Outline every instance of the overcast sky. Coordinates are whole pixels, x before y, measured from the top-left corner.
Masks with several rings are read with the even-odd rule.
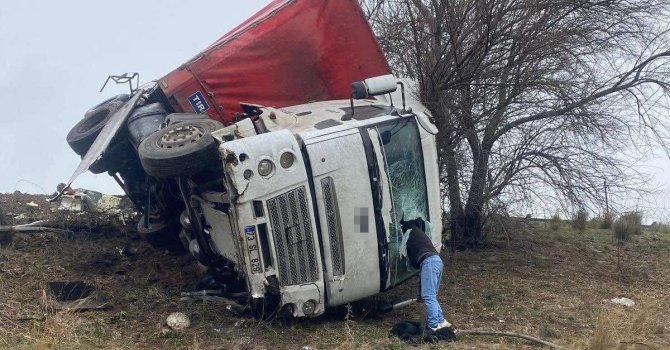
[[[0,192],[12,192],[16,188],[24,192],[39,193],[40,189],[26,182],[17,182],[22,179],[35,183],[49,193],[53,192],[57,184],[67,180],[78,164],[79,158],[67,145],[65,138],[71,127],[76,124],[86,110],[109,96],[127,91],[127,87],[111,86],[102,93],[98,93],[107,75],[138,71],[143,82],[161,77],[188,60],[228,31],[266,5],[271,0],[217,1],[209,0],[190,2],[176,0],[144,1],[119,0],[111,2],[87,1],[4,1],[0,9],[0,160]],[[107,174],[95,175],[88,173],[78,179],[74,185],[110,193],[121,193],[119,186]]]
[[[192,57],[228,31],[267,4],[271,0],[213,1],[186,2],[177,0],[145,1],[120,0],[112,2],[82,1],[5,1],[0,8],[0,128],[0,192],[11,192],[16,189],[36,194],[42,191],[33,182],[50,194],[59,182],[66,182],[80,160],[66,143],[65,136],[87,109],[109,96],[127,91],[127,87],[111,86],[102,93],[97,92],[108,75],[129,72],[140,72],[142,82],[160,78]],[[121,193],[120,189],[107,174],[95,175],[88,173],[79,178],[73,185],[109,193]],[[658,149],[656,158],[647,162],[646,170],[654,175],[654,183],[670,188],[670,161]],[[665,209],[670,209],[670,200],[666,194],[656,199]]]

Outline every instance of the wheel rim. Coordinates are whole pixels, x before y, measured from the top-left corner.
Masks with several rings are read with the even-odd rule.
[[[204,134],[203,129],[193,125],[185,125],[183,126],[177,126],[171,129],[164,134],[161,138],[159,144],[160,148],[176,148],[185,146],[192,143],[196,142],[201,139]]]

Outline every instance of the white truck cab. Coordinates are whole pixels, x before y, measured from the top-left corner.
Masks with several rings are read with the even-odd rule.
[[[416,114],[373,99],[355,100],[319,102],[278,109],[256,106],[261,113],[254,119],[246,119],[213,132],[223,164],[223,180],[227,193],[205,192],[197,198],[214,251],[233,264],[238,273],[244,276],[250,297],[259,300],[274,298],[282,309],[296,317],[320,315],[328,307],[341,305],[372,296],[402,283],[418,273],[408,264],[400,220],[420,217],[429,223],[427,231],[436,249],[440,250],[442,225],[435,135],[437,130],[424,113]],[[368,84],[369,89],[384,88]]]

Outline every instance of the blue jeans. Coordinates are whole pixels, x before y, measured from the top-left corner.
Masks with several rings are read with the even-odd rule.
[[[427,316],[427,325],[432,328],[436,327],[445,320],[443,316],[442,310],[437,300],[437,295],[439,288],[443,268],[443,264],[439,255],[434,255],[426,258],[421,262],[420,276],[421,286],[421,297],[426,308]]]

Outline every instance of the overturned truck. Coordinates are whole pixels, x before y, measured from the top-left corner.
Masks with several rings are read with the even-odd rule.
[[[437,130],[425,113],[416,113],[404,105],[395,107],[389,95],[403,85],[397,84],[356,1],[284,0],[272,3],[178,69],[155,82],[136,89],[131,94],[115,96],[88,111],[67,137],[69,144],[83,160],[69,183],[82,171],[111,174],[143,214],[137,229],[152,245],[188,252],[206,267],[218,289],[249,303],[257,314],[277,310],[296,317],[321,315],[327,308],[366,298],[402,283],[417,273],[408,263],[404,246],[406,238],[399,222],[420,217],[427,222],[426,232],[438,250],[441,246],[441,216],[435,136]]]

